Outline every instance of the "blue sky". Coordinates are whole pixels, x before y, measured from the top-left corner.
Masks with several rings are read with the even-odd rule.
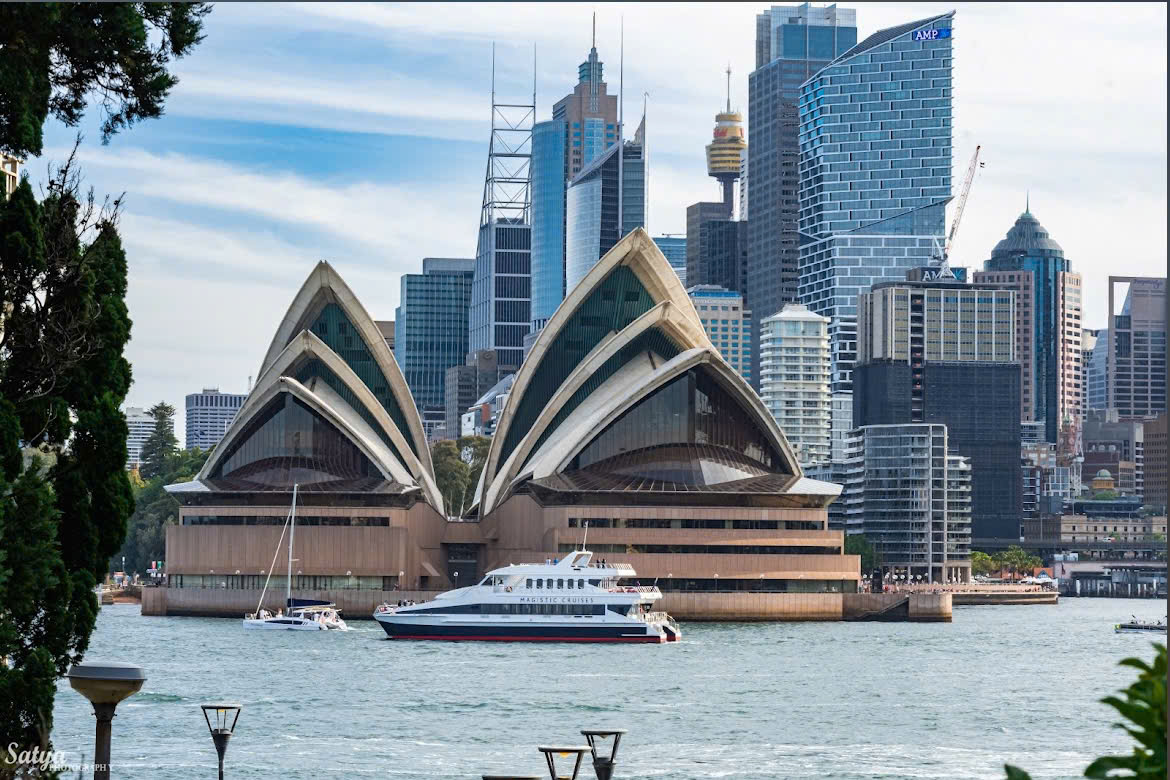
[[[142,123],[101,146],[95,111],[86,119],[81,159],[88,182],[100,193],[126,193],[122,230],[130,261],[131,360],[136,378],[127,402],[142,406],[165,398],[182,410],[183,396],[208,385],[243,392],[291,298],[318,258],[334,263],[376,319],[393,319],[401,273],[417,272],[423,256],[471,256],[474,252],[489,130],[491,45],[496,41],[498,93],[503,97],[531,95],[535,46],[538,119],[548,118],[552,103],[571,89],[590,44],[590,14],[596,9],[598,46],[611,90],[618,88],[619,26],[624,16],[626,108],[634,125],[647,92],[652,234],[685,232],[685,205],[718,196],[715,183],[705,175],[704,148],[724,96],[724,67],[732,63],[732,105],[747,109],[747,76],[754,64],[754,17],[766,4],[466,4],[455,5],[219,4],[207,19],[205,42],[174,68],[180,79],[162,119]],[[1086,278],[1085,326],[1104,325],[1106,276],[1166,274],[1166,8],[1164,4],[858,4],[859,35],[955,8],[955,189],[978,142],[986,165],[977,178],[954,251],[955,264],[978,267],[1018,216],[1030,189],[1032,210]],[[75,131],[49,123],[44,157],[26,163],[35,184],[43,180],[47,163],[65,156]]]

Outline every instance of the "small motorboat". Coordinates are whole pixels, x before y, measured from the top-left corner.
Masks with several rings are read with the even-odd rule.
[[[1154,621],[1144,620],[1139,619],[1135,616],[1131,615],[1131,621],[1115,625],[1115,633],[1157,633],[1166,634],[1168,626],[1165,618]]]

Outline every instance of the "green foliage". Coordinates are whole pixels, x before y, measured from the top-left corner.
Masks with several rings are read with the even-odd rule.
[[[175,407],[160,401],[149,409],[148,413],[154,420],[153,430],[142,446],[139,470],[142,479],[149,480],[173,469],[178,451],[178,441],[174,433],[174,421]]]
[[[1131,735],[1137,742],[1131,754],[1126,756],[1104,756],[1091,763],[1084,773],[1089,778],[1134,777],[1142,780],[1167,777],[1167,650],[1165,645],[1155,643],[1155,658],[1152,666],[1137,658],[1127,658],[1119,663],[1139,670],[1138,680],[1121,692],[1123,697],[1107,696],[1101,701],[1115,709],[1128,723],[1114,724]],[[1111,774],[1119,770],[1125,774]]]
[[[0,367],[0,605],[0,656],[8,661],[0,666],[0,744],[16,743],[17,750],[48,747],[56,679],[83,656],[96,619],[97,605],[92,590],[121,541],[134,501],[125,469],[127,429],[120,407],[131,381],[130,365],[122,355],[131,327],[125,304],[126,260],[116,226],[117,206],[96,208],[92,195],[82,196],[72,158],[51,176],[44,199],[38,203],[26,177],[6,202],[0,202]],[[6,95],[0,98],[0,122],[2,117]]]
[[[208,2],[179,4],[143,3],[0,3],[0,104],[0,149],[21,158],[42,154],[44,121],[51,115],[68,126],[79,124],[90,96],[102,107],[102,141],[137,121],[162,115],[166,97],[179,80],[166,69],[171,59],[186,56],[202,39],[203,18],[210,10]]]
[[[1118,492],[1114,490],[1103,490],[1095,493],[1093,497],[1094,500],[1109,500],[1118,498],[1119,496]]]
[[[874,567],[880,566],[882,562],[880,554],[875,549],[864,534],[846,534],[843,553],[861,556],[860,566],[862,575],[867,577]]]
[[[454,441],[447,440],[436,442],[431,449],[437,484],[444,501],[446,512],[449,516],[462,516],[474,501],[475,490],[491,443],[491,438],[480,436],[466,436]]]
[[[178,524],[180,504],[163,488],[170,484],[189,481],[197,474],[209,456],[210,451],[195,449],[179,451],[168,460],[166,471],[135,487],[135,509],[128,522],[127,534],[121,549],[115,554],[110,562],[110,568],[121,568],[124,556],[126,572],[142,572],[148,569],[151,561],[165,560],[165,539],[167,526]]]
[[[1038,557],[1030,554],[1017,545],[1011,545],[1005,550],[998,553],[990,559],[997,570],[1009,570],[1015,577],[1024,572],[1026,577],[1031,574],[1034,569],[1042,566],[1042,560]]]
[[[462,506],[464,511],[474,503],[474,496],[483,467],[486,461],[491,442],[490,437],[478,436],[466,436],[458,439],[456,445],[464,462],[468,464],[468,481],[464,493]]]
[[[455,516],[461,513],[469,479],[469,467],[460,457],[459,449],[454,441],[444,440],[435,443],[432,448],[432,458],[437,486],[443,498],[446,512],[449,516]]]
[[[1114,724],[1129,733],[1137,742],[1131,754],[1124,756],[1102,756],[1091,763],[1084,771],[1084,777],[1100,779],[1113,778],[1133,778],[1137,780],[1164,780],[1167,776],[1167,650],[1165,645],[1154,642],[1155,658],[1152,665],[1137,658],[1125,658],[1119,665],[1135,668],[1139,673],[1137,681],[1121,691],[1123,698],[1109,695],[1100,701],[1116,709],[1127,722]],[[1007,780],[1031,780],[1029,774],[1011,765],[1005,765]]]
[[[971,551],[971,557],[972,573],[976,575],[987,575],[997,570],[993,558],[986,553],[981,551]]]

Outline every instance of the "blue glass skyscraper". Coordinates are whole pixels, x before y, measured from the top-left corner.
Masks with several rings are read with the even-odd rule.
[[[677,274],[685,289],[687,285],[687,261],[686,254],[687,238],[680,236],[663,235],[658,237],[654,237],[653,240]]]
[[[797,199],[799,186],[797,124],[797,106],[801,85],[828,63],[857,44],[856,11],[835,6],[816,8],[807,3],[797,6],[775,6],[756,16],[756,68],[748,77],[750,127],[749,131],[747,192],[752,206],[747,228],[747,262],[745,296],[757,322],[780,311],[785,303],[796,301],[798,266]],[[691,247],[692,256],[697,256],[698,246]],[[741,219],[748,219],[741,206]]]
[[[565,196],[566,181],[565,176],[566,123],[561,119],[535,123],[533,130],[531,173],[532,177],[532,308],[531,313],[533,330],[539,330],[554,313],[564,296]]]
[[[879,31],[845,53],[802,85],[799,104],[800,183],[799,194],[799,299],[815,312],[830,318],[834,392],[851,391],[851,370],[856,358],[857,297],[878,281],[904,279],[907,269],[927,265],[944,236],[945,206],[951,197],[951,44],[953,12]],[[752,195],[753,216],[757,199]]]

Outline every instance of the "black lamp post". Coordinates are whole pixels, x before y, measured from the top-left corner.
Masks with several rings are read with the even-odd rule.
[[[219,780],[224,780],[224,758],[228,742],[233,733],[241,708],[238,704],[222,704],[201,704],[202,711],[218,755],[218,774]],[[209,713],[214,714],[214,722],[212,717]]]
[[[597,780],[611,780],[616,762],[616,755],[621,737],[628,732],[624,729],[583,729],[581,732],[585,737],[589,745],[592,759]],[[599,743],[604,748],[604,741],[613,738],[613,743],[608,756],[598,756]]]
[[[544,754],[551,780],[576,780],[584,754],[591,752],[591,748],[587,746],[541,746],[536,749]],[[558,774],[554,756],[559,756],[563,758],[567,758],[576,755],[571,775]]]
[[[139,690],[146,680],[144,669],[129,663],[95,661],[72,665],[68,675],[71,686],[91,702],[97,720],[94,757],[94,780],[109,780],[112,720],[118,703]]]

